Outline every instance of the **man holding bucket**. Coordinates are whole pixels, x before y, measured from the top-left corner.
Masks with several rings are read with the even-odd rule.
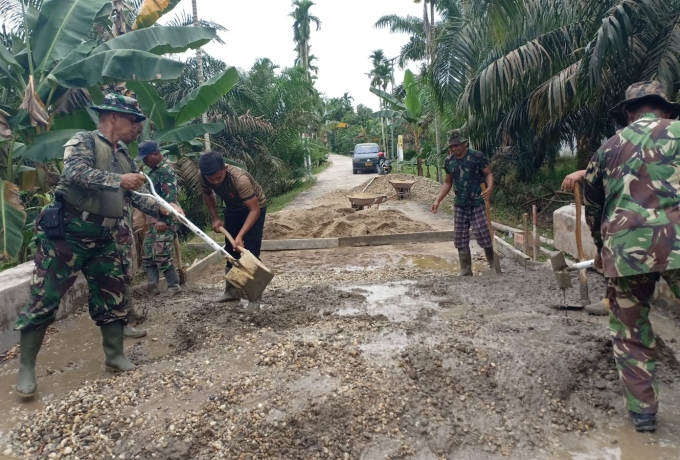
[[[200,180],[204,200],[210,213],[212,230],[218,232],[221,226],[234,237],[234,245],[226,243],[225,248],[234,258],[240,258],[240,254],[236,247],[242,246],[259,259],[263,235],[267,204],[267,200],[262,188],[249,173],[240,168],[230,165],[226,165],[221,152],[208,152],[201,155],[199,160]],[[240,300],[241,296],[238,290],[227,281],[224,293],[216,302],[226,302]],[[261,297],[249,302],[245,311],[260,311]],[[224,201],[224,221],[218,216],[216,198],[216,194]],[[229,273],[232,267],[231,263],[227,262],[225,273]]]

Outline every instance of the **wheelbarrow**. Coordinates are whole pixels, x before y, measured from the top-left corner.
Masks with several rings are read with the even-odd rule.
[[[153,183],[148,176],[144,174],[150,189],[150,194],[138,192],[132,192],[140,196],[154,199],[176,219],[207,243],[211,248],[224,256],[233,266],[226,277],[227,281],[233,285],[250,301],[256,301],[273,278],[271,271],[251,253],[243,248],[238,248],[242,256],[238,259],[232,257],[221,245],[216,242],[175,209],[156,193]]]
[[[371,206],[376,205],[379,209],[379,204],[380,204],[388,200],[387,195],[380,195],[364,193],[359,194],[347,196],[351,203],[353,209],[358,211],[362,210],[366,207],[370,208]]]
[[[403,199],[407,196],[411,197],[410,196],[411,187],[417,182],[412,180],[400,180],[394,179],[389,181],[394,188],[396,192],[399,199]]]

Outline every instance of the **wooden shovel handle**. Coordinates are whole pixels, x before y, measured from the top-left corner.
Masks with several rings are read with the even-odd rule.
[[[219,231],[226,237],[232,246],[236,245],[235,244],[235,241],[228,231],[222,227],[219,227]],[[240,246],[236,248],[238,249],[238,251],[242,253],[246,252],[245,248],[241,246]]]
[[[581,186],[580,182],[576,182],[574,188],[574,195],[576,206],[576,218],[575,225],[577,252],[577,254],[579,261],[583,261],[584,257],[582,241],[581,236],[581,226],[582,228],[581,219],[582,200],[581,191]]]
[[[485,206],[485,212],[486,216],[487,224],[491,237],[492,242],[492,246],[494,249],[495,256],[494,257],[494,267],[496,272],[500,274],[501,272],[500,261],[498,257],[498,252],[496,251],[496,247],[493,227],[492,224],[491,217],[490,200],[484,200]],[[482,191],[486,191],[486,183],[481,184]]]

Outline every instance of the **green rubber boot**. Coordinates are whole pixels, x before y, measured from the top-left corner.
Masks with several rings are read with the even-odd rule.
[[[470,247],[465,247],[467,248],[462,248],[458,249],[460,264],[460,276],[473,276],[472,267],[472,261]]]
[[[167,282],[168,286],[168,295],[173,296],[178,294],[181,292],[179,276],[174,266],[172,266],[164,272],[164,276]]]
[[[47,327],[28,331],[21,331],[20,336],[20,362],[16,390],[20,396],[29,398],[33,396],[37,389],[37,384],[35,375],[36,359],[44,339]]]
[[[249,301],[244,310],[246,312],[259,312],[261,309],[261,305],[262,295],[260,295],[257,299],[253,301]]]
[[[124,325],[122,321],[111,322],[100,327],[103,339],[103,347],[106,357],[105,365],[107,371],[114,372],[122,372],[134,369],[136,366],[125,356],[123,344],[124,336]]]
[[[241,299],[241,295],[238,289],[231,284],[227,281],[225,281],[226,286],[223,295],[219,298],[215,302],[222,303],[233,301],[238,301]],[[225,268],[225,277],[227,273],[228,274],[231,269],[232,268]]]
[[[146,267],[147,277],[147,292],[155,295],[159,295],[160,291],[158,287],[159,281],[159,273],[158,266],[155,265]]]

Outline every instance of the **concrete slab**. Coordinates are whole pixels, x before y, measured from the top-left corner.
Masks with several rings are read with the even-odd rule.
[[[380,235],[370,235],[338,238],[340,247],[353,246],[373,246],[397,244],[420,243],[425,243],[444,242],[449,241],[453,242],[454,230],[446,230],[444,231],[436,231],[398,234]]]
[[[564,252],[576,258],[578,255],[576,243],[576,213],[575,204],[558,208],[553,215],[554,243],[555,248]],[[591,235],[590,230],[585,220],[585,210],[582,208],[581,223],[581,239],[586,259],[591,259],[595,258],[597,254],[597,250]]]
[[[268,251],[294,250],[315,249],[327,249],[339,247],[339,238],[317,238],[315,239],[301,239],[279,240],[264,240],[262,243],[262,251]]]
[[[0,273],[0,354],[18,343],[19,333],[13,330],[13,325],[19,312],[27,303],[29,299],[29,287],[34,266],[34,262],[28,262]],[[60,319],[72,313],[87,303],[88,293],[87,283],[81,273],[77,278],[74,284],[62,299],[57,316]]]

